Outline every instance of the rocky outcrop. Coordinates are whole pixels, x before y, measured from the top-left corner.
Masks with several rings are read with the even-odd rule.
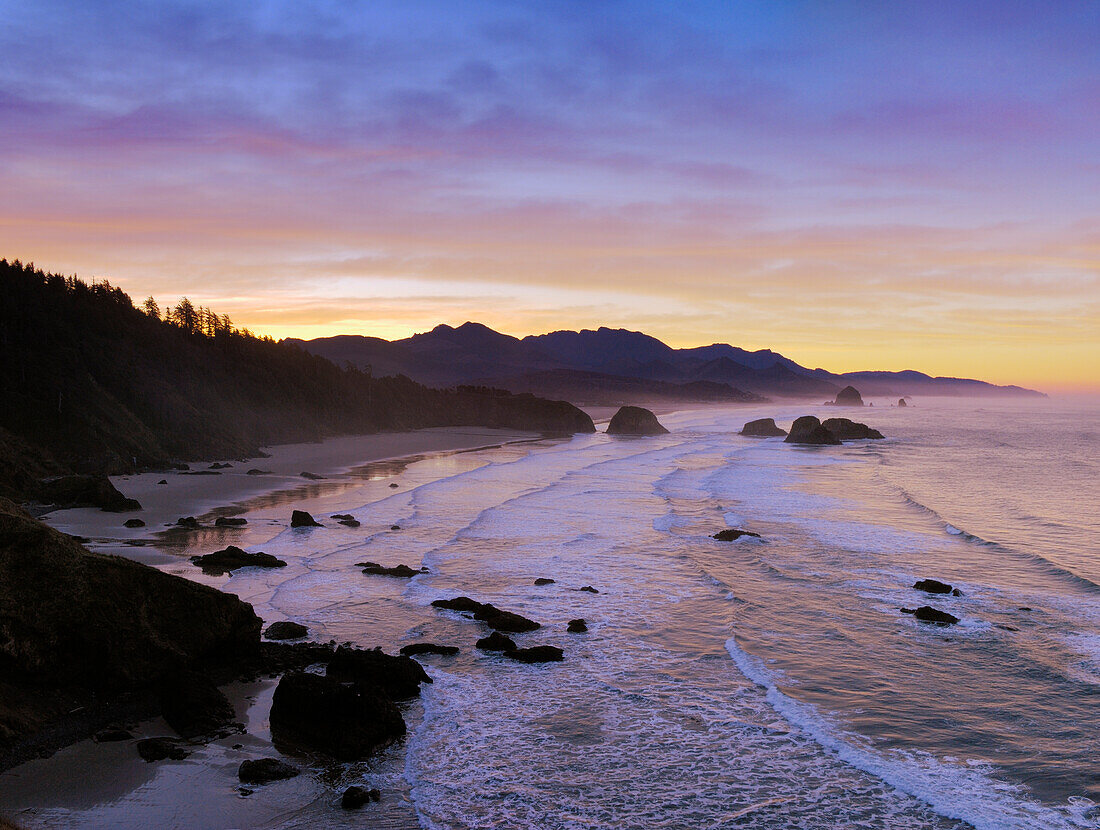
[[[135,519],[130,519],[124,522],[124,527],[132,529],[138,528],[145,527],[146,524],[143,520],[134,518]]]
[[[838,438],[842,440],[883,439],[884,437],[879,431],[869,427],[865,424],[856,422],[846,418],[830,418],[822,422],[822,426]]]
[[[416,570],[406,565],[402,564],[392,567],[386,567],[374,562],[357,563],[357,567],[363,567],[362,573],[369,575],[380,575],[401,578],[411,578],[427,571],[426,569]]]
[[[48,726],[54,736],[72,733],[80,718],[88,734],[109,722],[91,723],[92,708],[138,694],[155,701],[159,686],[188,672],[231,675],[258,655],[260,622],[251,607],[234,596],[122,558],[88,552],[73,539],[38,522],[10,502],[0,498],[0,768]]]
[[[263,758],[265,759],[247,760],[242,762],[238,770],[238,778],[242,783],[251,784],[265,784],[273,781],[284,780],[298,776],[301,772],[298,768],[279,759],[273,758]]]
[[[342,761],[353,761],[364,757],[377,747],[405,734],[406,726],[401,714],[391,699],[377,686],[360,682],[346,682],[335,677],[296,671],[283,676],[274,693],[269,719],[275,742],[324,753]]]
[[[756,538],[760,538],[760,534],[739,528],[727,528],[716,533],[711,537],[719,541],[734,541],[744,536]]]
[[[191,561],[201,567],[204,573],[211,575],[218,575],[246,567],[277,568],[286,567],[286,562],[263,552],[249,552],[231,545],[226,548],[209,554],[191,557]]]
[[[916,582],[912,587],[917,590],[932,594],[950,594],[954,596],[961,596],[962,594],[960,590],[938,580],[932,579],[924,579]]]
[[[562,648],[546,645],[504,651],[504,657],[524,663],[560,662],[565,658]]]
[[[516,645],[513,640],[497,631],[493,631],[489,636],[479,639],[475,644],[476,648],[487,651],[509,652],[516,650]]]
[[[442,645],[426,642],[420,643],[409,644],[400,648],[400,653],[405,656],[410,657],[422,654],[435,654],[445,656],[452,656],[459,653],[459,647]]]
[[[308,512],[299,510],[292,511],[291,528],[310,527],[319,527],[321,526]]]
[[[770,418],[762,418],[746,423],[739,434],[748,437],[775,437],[786,436],[787,432],[776,425],[774,419]]]
[[[394,700],[406,699],[419,695],[421,683],[433,682],[419,663],[406,656],[393,656],[385,654],[381,649],[363,650],[342,646],[336,650],[328,664],[327,676],[343,681],[352,681],[377,687]]]
[[[815,416],[803,416],[795,420],[785,442],[790,443],[812,445],[839,445],[842,441],[826,429]]]
[[[467,597],[459,597],[448,600],[436,600],[431,603],[435,607],[463,612],[472,614],[475,619],[485,622],[489,627],[499,631],[511,633],[519,633],[539,629],[541,624],[517,614],[499,609],[490,604],[477,602]]]
[[[278,640],[278,641],[302,638],[308,635],[308,628],[304,625],[291,621],[278,621],[268,626],[264,633],[264,637],[270,640]]]
[[[958,623],[960,619],[953,615],[930,606],[922,606],[916,609],[901,608],[902,613],[913,615],[919,621],[944,625],[950,625]]]
[[[647,409],[635,406],[623,406],[618,410],[609,423],[606,432],[610,435],[626,435],[647,436],[667,434],[668,430],[659,423],[654,413]]]
[[[588,631],[588,627],[584,619],[579,618],[568,621],[567,631],[571,633],[584,633]]]
[[[125,512],[143,509],[138,501],[126,497],[114,487],[106,475],[66,475],[41,480],[33,490],[32,494],[35,500],[62,508],[87,507],[97,507],[106,512]]]
[[[849,385],[838,392],[832,405],[839,406],[863,407],[864,403],[859,391],[852,386]]]
[[[907,403],[905,398],[903,397],[904,398],[899,398],[897,405],[899,407],[907,407]]]

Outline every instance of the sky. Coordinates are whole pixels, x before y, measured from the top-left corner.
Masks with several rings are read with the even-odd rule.
[[[0,256],[119,285],[138,302],[151,294],[165,307],[184,295],[274,337],[355,333],[393,338],[471,319],[515,335],[607,325],[646,331],[677,347],[720,342],[779,351],[803,364],[837,371],[905,368],[1057,390],[1100,389],[1100,2],[843,2],[599,2],[445,2],[330,0],[315,2],[72,2],[0,0]]]

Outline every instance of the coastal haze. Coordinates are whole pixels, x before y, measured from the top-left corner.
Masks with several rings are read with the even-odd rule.
[[[1100,13],[1094,3],[491,3],[14,2],[0,12],[0,830],[311,828],[618,830],[705,828],[768,830],[1094,830],[1100,826],[1100,174]]]

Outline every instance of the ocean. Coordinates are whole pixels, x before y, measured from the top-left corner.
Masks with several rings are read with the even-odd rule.
[[[1100,414],[1086,402],[920,398],[904,409],[881,405],[855,410],[786,405],[698,408],[660,416],[670,435],[619,439],[601,433],[465,453],[441,454],[389,468],[354,492],[361,529],[283,530],[261,546],[289,567],[207,580],[247,599],[266,620],[292,619],[309,625],[313,639],[396,647],[422,639],[460,646],[459,656],[423,658],[434,681],[407,713],[411,734],[375,762],[327,775],[341,784],[357,775],[400,795],[385,821],[429,828],[1097,828],[1100,816]],[[514,636],[519,645],[552,644],[565,649],[564,663],[525,666],[473,648],[482,624],[430,606],[432,600],[463,594],[541,621],[541,630]],[[881,430],[887,438],[832,447],[803,447],[737,435],[746,420],[772,416],[784,427],[801,414],[853,417]],[[235,813],[234,826],[343,826],[351,820],[334,810],[303,808],[301,783],[286,791],[286,807],[250,825],[247,811]],[[52,827],[76,820],[138,826],[149,793],[50,817]],[[410,581],[361,575],[354,563],[365,560],[431,569]],[[930,626],[899,610],[928,604],[961,618],[953,627]],[[962,596],[928,595],[911,587],[925,577],[951,583]],[[761,534],[723,543],[710,537],[728,526]],[[586,619],[589,633],[566,633],[573,618]],[[166,568],[195,578],[194,568],[183,563]]]

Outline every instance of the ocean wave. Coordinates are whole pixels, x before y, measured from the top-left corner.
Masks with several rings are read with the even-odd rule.
[[[865,740],[838,727],[814,707],[788,696],[777,688],[777,680],[760,659],[741,649],[732,636],[726,643],[727,651],[742,674],[766,690],[767,702],[793,726],[802,730],[821,746],[834,753],[843,761],[926,803],[940,816],[966,822],[979,830],[1029,830],[1037,826],[1051,830],[1096,829],[1096,804],[1085,798],[1074,798],[1061,807],[1050,807],[1029,798],[1024,787],[996,779],[994,766],[984,762],[971,760],[962,765],[918,752],[879,753],[870,748]]]

